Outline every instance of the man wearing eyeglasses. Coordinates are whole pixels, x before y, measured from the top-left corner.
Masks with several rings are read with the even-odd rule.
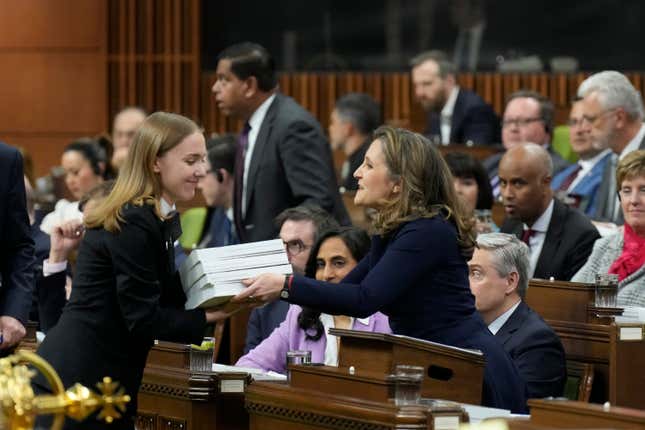
[[[545,148],[551,157],[553,168],[553,173],[556,174],[568,167],[569,163],[553,150],[551,143],[554,121],[554,107],[552,102],[537,92],[522,90],[510,95],[507,101],[502,121],[502,141],[505,151],[521,143],[529,142],[537,144]],[[498,153],[484,160],[483,164],[487,171],[491,180],[494,196],[497,200],[500,196],[498,168],[503,153]]]
[[[615,71],[604,71],[599,73],[592,75],[582,82],[578,89],[578,97],[582,98],[584,107],[583,125],[589,133],[594,144],[599,147],[609,147],[613,153],[611,160],[606,165],[603,172],[603,177],[597,197],[598,204],[593,219],[604,223],[596,225],[603,231],[603,227],[611,227],[623,223],[623,215],[617,198],[615,175],[617,162],[636,149],[645,149],[645,127],[642,122],[645,117],[641,95],[630,82],[625,75]]]
[[[604,167],[611,158],[611,151],[605,146],[601,146],[591,139],[588,123],[588,119],[584,114],[584,103],[580,100],[575,100],[572,105],[568,121],[570,141],[573,152],[578,155],[578,161],[555,176],[551,185],[558,198],[582,211],[589,217],[593,217],[596,211],[598,190],[601,184]]]
[[[287,209],[278,215],[275,220],[275,224],[280,229],[279,238],[283,241],[289,261],[292,266],[294,273],[304,274],[306,265],[311,249],[319,234],[330,228],[338,227],[338,222],[320,207],[303,205]],[[250,316],[247,327],[247,333],[244,352],[246,354],[271,334],[285,319],[289,306],[288,301],[276,300],[260,308],[254,309]]]

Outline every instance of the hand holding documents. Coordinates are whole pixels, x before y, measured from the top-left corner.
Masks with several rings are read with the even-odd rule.
[[[185,308],[189,309],[214,307],[228,302],[230,298],[240,293],[245,288],[241,281],[268,272],[283,274],[292,274],[292,269],[281,239],[221,247],[193,250],[179,270],[183,288],[187,298]]]

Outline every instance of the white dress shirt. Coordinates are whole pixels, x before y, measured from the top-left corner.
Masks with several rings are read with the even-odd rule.
[[[255,146],[259,132],[264,119],[269,108],[276,96],[273,94],[262,103],[251,116],[248,122],[250,128],[248,136],[247,147],[245,155],[244,165],[243,185],[241,207],[241,213],[244,217],[246,210],[247,182],[249,168]]]
[[[338,366],[338,346],[337,337],[328,333],[329,328],[335,328],[333,315],[321,313],[320,318],[324,328],[324,333],[326,337],[326,344],[324,356],[324,364],[328,366]],[[370,317],[362,318],[355,319],[360,323],[364,325],[369,325]],[[354,324],[354,318],[350,318],[350,328],[353,328]]]
[[[442,145],[447,145],[451,143],[450,140],[452,121],[452,117],[457,98],[459,91],[459,87],[455,86],[452,90],[442,110],[440,115],[440,119],[441,139]]]
[[[530,257],[530,264],[528,276],[530,280],[533,276],[538,260],[541,253],[548,228],[553,214],[554,203],[553,198],[548,207],[530,228],[534,233],[529,239]],[[529,227],[524,224],[524,229],[528,229]]]
[[[521,299],[514,305],[488,325],[489,330],[494,336],[510,317],[520,304]]]

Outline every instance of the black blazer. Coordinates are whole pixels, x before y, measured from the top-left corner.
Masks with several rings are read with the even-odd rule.
[[[39,327],[43,333],[48,333],[51,328],[55,326],[59,319],[66,301],[66,293],[65,289],[67,278],[67,271],[63,271],[52,274],[48,276],[38,276],[36,285],[37,289],[37,304]]]
[[[613,222],[620,225],[624,224],[624,217],[621,208],[617,212],[617,216],[613,218],[613,206],[609,204],[609,200],[610,186],[612,182],[612,176],[615,176],[616,168],[618,166],[613,166],[610,159],[605,165],[601,182],[600,187],[597,192],[596,201],[597,201],[596,212],[593,218],[594,220],[606,222]],[[645,137],[641,142],[638,149],[641,150],[645,149]],[[610,197],[615,199],[615,195]],[[619,187],[617,183],[615,187]]]
[[[450,142],[464,144],[469,141],[480,145],[495,144],[501,142],[500,127],[499,119],[490,105],[489,105],[477,94],[471,91],[460,88],[458,94],[455,104],[451,120]],[[427,120],[427,126],[425,134],[429,136],[441,136],[440,121],[440,113],[434,112],[429,112]]]
[[[285,209],[306,203],[318,205],[332,214],[342,224],[349,224],[349,218],[341,199],[333,167],[331,149],[325,138],[319,123],[291,98],[278,93],[270,106],[262,123],[254,147],[247,177],[246,204],[246,211],[242,221],[242,231],[238,231],[238,237],[242,243],[276,238],[278,230],[274,224],[274,218]]]
[[[79,250],[71,297],[58,322],[49,332],[37,352],[55,368],[67,388],[77,381],[91,388],[106,375],[121,383],[132,399],[127,408],[125,419],[116,428],[132,426],[136,410],[137,395],[148,353],[155,339],[186,343],[200,343],[205,329],[205,315],[203,310],[183,311],[185,300],[173,262],[173,236],[168,222],[162,222],[155,214],[152,207],[127,205],[122,212],[123,218],[120,233],[111,233],[103,229],[87,229]],[[42,377],[36,377],[35,384],[40,387],[46,386]]]
[[[548,279],[552,276],[557,280],[568,281],[586,262],[593,248],[593,244],[600,236],[597,230],[582,213],[565,205],[555,198],[552,217],[546,235],[540,256],[539,256],[533,277],[538,278]],[[523,226],[520,220],[506,217],[500,232],[515,234],[519,239],[522,235]]]
[[[559,338],[549,325],[522,300],[517,308],[495,335],[500,341],[512,359],[521,376],[527,385],[529,398],[558,397],[562,395],[566,376],[566,362],[564,350]]]
[[[34,242],[30,234],[30,228],[26,205],[26,198],[23,171],[23,160],[18,150],[10,146],[0,142],[0,244],[0,285],[0,316],[10,316],[17,319],[23,323],[27,321],[32,301],[32,293],[35,284],[34,273],[35,260],[34,255]]]

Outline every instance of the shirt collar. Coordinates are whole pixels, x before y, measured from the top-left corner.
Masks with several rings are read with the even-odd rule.
[[[171,205],[162,197],[160,200],[160,205],[161,215],[165,217],[171,212],[177,209],[176,208],[175,204]]]
[[[255,111],[251,116],[248,121],[249,124],[252,130],[259,130],[259,129],[270,106],[277,95],[273,94],[265,100]]]
[[[645,136],[645,124],[642,124],[638,132],[634,137],[623,150],[618,158],[621,160],[629,153],[638,149]]]
[[[595,156],[589,159],[585,160],[580,159],[578,162],[581,167],[583,171],[591,170],[596,163],[597,163],[604,158],[607,154],[611,152],[609,149],[605,149]]]
[[[510,308],[505,312],[498,317],[492,322],[488,326],[489,331],[494,335],[497,333],[510,317],[520,304],[521,298],[517,303]]]
[[[453,112],[456,101],[459,91],[459,87],[455,86],[452,90],[441,112],[441,117],[452,117]]]
[[[523,228],[529,228],[534,231],[539,232],[546,233],[551,220],[552,215],[554,207],[554,201],[552,198],[549,205],[539,218],[535,221],[533,225],[529,227],[525,223]]]

